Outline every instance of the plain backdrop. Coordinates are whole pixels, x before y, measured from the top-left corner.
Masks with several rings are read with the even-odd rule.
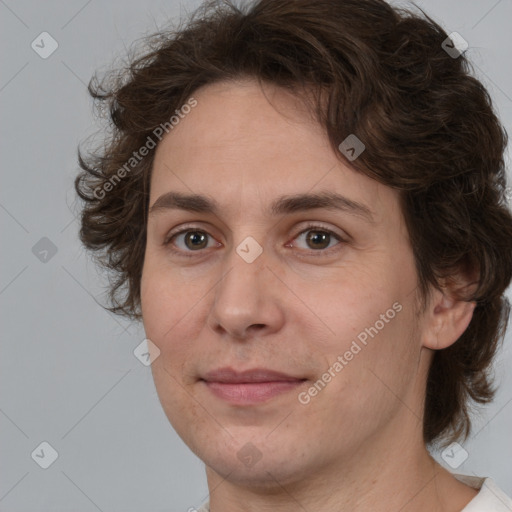
[[[9,512],[48,511],[184,511],[197,506],[208,497],[203,465],[186,447],[171,428],[158,402],[149,367],[144,366],[132,353],[145,337],[141,326],[116,317],[101,308],[106,281],[79,244],[73,180],[77,172],[76,148],[80,141],[97,130],[85,86],[96,69],[106,69],[115,57],[124,56],[127,46],[198,6],[198,1],[160,0],[47,0],[0,0],[1,67],[0,84],[2,185],[0,189],[0,217],[3,255],[0,273],[0,292],[2,336],[0,364],[0,510]],[[416,3],[450,32],[457,31],[469,42],[468,52],[478,77],[486,84],[507,130],[512,134],[512,99],[511,36],[512,0],[424,0]],[[469,456],[456,472],[491,477],[512,496],[512,375],[511,330],[495,367],[500,387],[495,402],[475,417],[474,435],[463,446]],[[40,466],[51,460],[53,448],[59,457],[45,470]],[[57,49],[45,59],[41,57],[58,43]]]

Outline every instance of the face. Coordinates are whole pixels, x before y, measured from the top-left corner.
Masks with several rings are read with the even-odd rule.
[[[157,391],[168,419],[187,445],[214,471],[240,483],[263,484],[271,479],[285,483],[344,464],[387,435],[401,436],[417,419],[411,411],[421,400],[425,375],[417,332],[417,275],[397,192],[351,169],[330,147],[326,135],[294,95],[269,85],[263,90],[253,81],[208,85],[193,94],[198,104],[162,141],[156,151],[151,182],[147,242],[141,287],[143,322],[147,336],[161,352],[151,365]]]

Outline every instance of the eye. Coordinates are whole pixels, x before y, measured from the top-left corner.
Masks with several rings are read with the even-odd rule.
[[[315,251],[324,251],[338,245],[344,241],[341,237],[332,231],[320,226],[310,226],[305,230],[304,230],[297,236],[293,239],[293,243],[298,240],[305,243],[306,245],[305,249]]]
[[[165,240],[164,245],[174,246],[178,248],[178,249],[171,248],[172,251],[177,253],[196,252],[212,247],[221,245],[212,238],[207,232],[196,229],[186,228],[170,236]]]
[[[203,250],[222,246],[222,244],[216,241],[210,234],[203,230],[190,227],[186,227],[175,233],[171,233],[164,242],[164,245],[169,247],[172,252],[183,256],[190,257],[195,255],[192,253],[201,253]],[[297,247],[305,250],[311,253],[316,252],[319,256],[328,252],[334,247],[345,241],[341,236],[328,229],[321,226],[312,225],[298,234],[290,243],[285,245],[289,247]]]

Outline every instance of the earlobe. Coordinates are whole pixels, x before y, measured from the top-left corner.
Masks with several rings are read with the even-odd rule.
[[[423,337],[423,346],[435,350],[440,350],[448,347],[457,341],[467,328],[472,320],[474,310],[476,306],[476,302],[469,302],[455,299],[440,291],[436,291],[433,295],[430,308],[426,311],[425,326]]]

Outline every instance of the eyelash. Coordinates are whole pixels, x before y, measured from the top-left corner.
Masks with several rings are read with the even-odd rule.
[[[310,250],[306,252],[315,257],[320,257],[328,254],[339,245],[347,242],[348,241],[333,231],[322,226],[313,224],[308,225],[293,237],[292,241],[296,240],[301,235],[310,231],[315,231],[326,234],[334,238],[339,242],[332,247],[325,249]],[[191,250],[185,251],[178,249],[172,248],[172,241],[179,235],[190,232],[195,232],[202,233],[212,238],[213,238],[208,232],[195,226],[187,226],[177,232],[172,233],[165,239],[163,245],[170,248],[168,249],[173,253],[183,257],[195,257],[197,252],[198,253],[204,252],[204,250],[190,251]],[[302,250],[303,253],[306,250]]]

